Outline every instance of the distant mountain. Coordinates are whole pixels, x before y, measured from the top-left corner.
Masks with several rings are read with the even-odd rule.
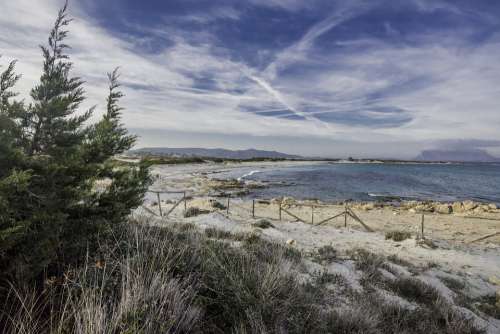
[[[213,149],[195,148],[173,148],[156,147],[152,148],[143,148],[130,151],[131,154],[135,154],[142,155],[149,154],[163,156],[195,157],[206,157],[228,159],[239,159],[243,160],[255,158],[286,159],[303,159],[303,157],[295,155],[291,155],[274,151],[268,151],[252,149],[242,150]]]
[[[420,155],[416,157],[416,160],[421,161],[435,161],[458,162],[499,162],[500,158],[494,157],[484,150],[478,149],[466,149],[462,150],[428,150],[422,151]]]

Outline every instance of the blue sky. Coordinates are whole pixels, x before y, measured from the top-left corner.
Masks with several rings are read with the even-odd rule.
[[[297,0],[106,0],[72,0],[69,13],[74,17],[68,42],[73,48],[70,53],[75,65],[75,73],[87,81],[88,106],[96,104],[102,113],[106,91],[105,73],[121,65],[125,112],[123,120],[128,128],[141,136],[139,146],[255,148],[272,149],[305,155],[412,158],[424,149],[480,148],[500,157],[500,1],[386,0],[353,0],[349,1]],[[0,64],[12,59],[19,59],[18,70],[24,74],[18,90],[25,96],[41,71],[41,57],[37,45],[44,42],[62,0],[20,0],[3,3],[0,18]]]

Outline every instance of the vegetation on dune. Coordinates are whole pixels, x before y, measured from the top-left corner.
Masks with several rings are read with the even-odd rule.
[[[390,231],[385,233],[385,239],[387,240],[391,239],[397,242],[400,242],[411,238],[411,233],[406,231]]]
[[[190,224],[174,224],[168,227],[151,227],[147,221],[140,220],[129,224],[115,233],[113,242],[104,244],[98,249],[99,258],[89,257],[84,266],[67,270],[64,276],[47,282],[43,294],[15,289],[10,290],[2,320],[6,324],[5,333],[244,333],[481,333],[470,320],[447,304],[433,288],[412,278],[397,280],[393,289],[419,303],[416,309],[410,310],[396,303],[387,302],[374,292],[347,291],[348,303],[337,303],[333,290],[328,290],[328,285],[346,286],[346,280],[340,275],[323,272],[312,280],[300,280],[301,266],[301,254],[292,248],[249,235],[239,243],[233,244],[227,242],[229,235],[212,230],[203,234]]]

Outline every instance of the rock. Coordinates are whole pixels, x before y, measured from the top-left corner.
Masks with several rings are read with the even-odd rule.
[[[406,209],[408,209],[413,208],[419,204],[417,201],[408,201],[404,202],[401,206]]]
[[[425,211],[425,205],[421,204],[418,205],[413,208],[415,211],[420,212]]]
[[[278,198],[274,198],[270,200],[270,203],[273,204],[279,204],[281,201],[282,200]]]
[[[488,206],[489,209],[492,210],[496,210],[498,209],[496,204],[492,203],[491,202]]]
[[[417,212],[415,208],[412,208],[408,210],[410,212],[408,213],[413,213],[413,214]]]
[[[290,197],[284,197],[281,202],[282,204],[286,205],[290,205],[295,203],[295,199],[294,199]]]
[[[296,243],[297,242],[293,239],[289,239],[285,242],[289,245],[295,245]]]
[[[460,202],[454,202],[452,205],[453,214],[454,213],[463,213],[465,210],[463,204]]]
[[[362,207],[363,210],[367,211],[375,209],[375,207],[374,203],[366,203],[368,204],[364,204]]]
[[[475,214],[480,214],[484,213],[484,211],[483,207],[478,206],[477,208],[476,206],[476,208],[472,210]]]
[[[489,205],[481,205],[480,207],[483,211],[488,212],[490,210]]]
[[[473,210],[478,207],[478,204],[473,202],[474,201],[465,201],[464,200],[463,205],[465,211],[469,211]]]
[[[421,205],[417,205],[414,209],[418,212],[434,212],[434,210],[435,210],[433,206],[429,204],[419,204]]]
[[[441,214],[449,214],[453,211],[451,206],[447,204],[440,204],[435,206],[435,211]]]
[[[417,240],[416,243],[418,245],[425,248],[434,249],[438,248],[438,247],[432,240],[428,239],[419,239],[421,240]]]

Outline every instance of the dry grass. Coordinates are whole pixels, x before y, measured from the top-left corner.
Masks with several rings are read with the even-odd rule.
[[[210,212],[208,210],[204,210],[197,207],[189,207],[184,214],[185,219],[186,218],[193,217],[203,214],[206,214]]]
[[[411,234],[410,232],[402,231],[390,231],[385,233],[385,239],[387,240],[391,239],[397,242],[400,242],[411,238]]]
[[[274,225],[272,223],[265,219],[262,219],[257,222],[252,224],[253,228],[254,227],[265,229],[270,228],[274,228]]]
[[[60,278],[48,285],[43,293],[16,289],[12,289],[0,321],[4,333],[50,333],[54,334],[79,333],[143,333],[359,333],[480,333],[469,320],[444,303],[436,290],[413,278],[400,278],[387,285],[399,295],[418,304],[418,309],[411,310],[383,301],[371,292],[347,294],[348,304],[341,307],[328,286],[348,284],[342,276],[322,272],[312,280],[303,282],[298,280],[299,267],[302,262],[302,254],[294,248],[266,240],[254,234],[236,235],[218,229],[208,229],[202,234],[192,225],[175,224],[167,228],[146,227],[142,224],[132,224],[112,245],[104,245],[97,263],[91,255],[85,266],[76,270],[68,270],[65,278]],[[380,280],[376,273],[385,262],[383,257],[358,249],[352,255],[358,269]],[[335,254],[334,249],[326,248],[319,251],[324,261],[330,262]],[[223,242],[228,239],[241,241],[237,243]]]

